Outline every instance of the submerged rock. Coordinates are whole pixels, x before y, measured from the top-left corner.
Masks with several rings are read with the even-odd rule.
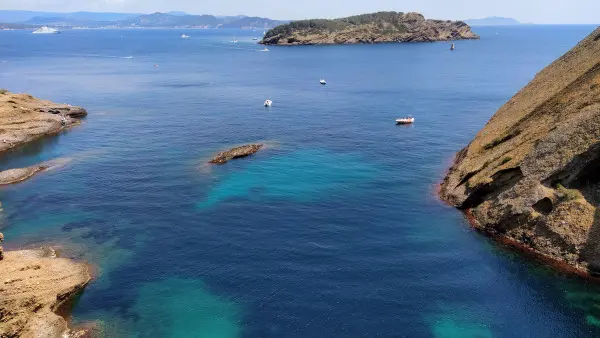
[[[23,181],[35,175],[35,174],[48,168],[47,166],[43,166],[34,166],[23,168],[18,168],[6,170],[0,172],[0,185],[5,185],[18,183]]]
[[[5,337],[63,337],[68,331],[65,319],[56,314],[60,307],[71,299],[85,287],[91,278],[87,265],[62,258],[45,257],[41,251],[29,250],[4,252],[4,258],[0,263],[0,336]]]
[[[496,113],[468,146],[459,152],[440,189],[440,196],[456,207],[466,211],[475,227],[487,233],[534,252],[579,272],[600,272],[600,153],[600,30],[599,28],[570,51],[538,74],[534,80],[512,98]]]
[[[250,145],[245,145],[233,148],[229,150],[220,153],[216,155],[213,159],[209,161],[209,163],[218,164],[224,164],[230,160],[238,158],[245,157],[251,155],[255,153],[264,146],[261,144],[248,144]]]

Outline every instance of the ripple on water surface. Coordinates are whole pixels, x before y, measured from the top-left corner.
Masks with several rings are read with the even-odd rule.
[[[235,171],[221,179],[208,193],[207,197],[197,204],[199,208],[208,208],[229,200],[238,198],[254,200],[275,199],[294,200],[300,202],[306,202],[318,199],[325,195],[331,197],[331,194],[343,193],[346,197],[358,185],[368,183],[376,179],[379,173],[375,165],[369,163],[359,156],[354,154],[336,153],[326,150],[299,150],[288,153],[277,155],[262,159],[255,158],[247,160],[252,162],[239,171]]]

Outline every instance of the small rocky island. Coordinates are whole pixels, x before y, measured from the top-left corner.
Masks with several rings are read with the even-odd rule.
[[[531,252],[553,264],[583,275],[600,274],[600,30],[599,28],[570,51],[542,71],[523,89],[501,107],[470,144],[459,152],[441,187],[441,197],[465,212],[473,225],[487,234],[521,249]]]
[[[319,19],[295,21],[278,26],[268,31],[264,37],[259,43],[267,45],[304,45],[327,44],[360,44],[414,42],[428,42],[473,39],[479,38],[466,23],[459,21],[428,20],[418,13],[380,12],[330,20],[326,19]]]
[[[216,155],[213,159],[209,161],[209,163],[216,164],[224,164],[233,159],[235,159],[249,156],[255,153],[260,150],[264,146],[261,144],[248,144],[250,145],[245,145],[233,148],[229,150],[220,153]]]

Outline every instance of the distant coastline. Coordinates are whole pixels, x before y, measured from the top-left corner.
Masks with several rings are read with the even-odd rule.
[[[493,16],[494,17],[490,17],[475,19],[471,19],[465,20],[465,24],[466,23],[471,26],[514,26],[523,24],[514,18],[510,18]]]
[[[79,12],[70,13],[33,12],[0,10],[0,29],[32,29],[42,26],[61,28],[172,28],[216,28],[269,29],[289,21],[275,20],[269,18],[239,15],[235,16],[193,15],[181,12],[172,12],[164,13],[158,12],[150,14],[106,13]]]

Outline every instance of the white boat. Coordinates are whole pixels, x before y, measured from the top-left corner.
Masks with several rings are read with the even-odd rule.
[[[322,85],[326,85],[327,83],[325,79],[322,79],[318,82]]]
[[[413,124],[415,120],[410,114],[409,116],[401,118],[396,119],[396,124]]]
[[[252,38],[252,40],[256,40],[255,41],[259,39],[255,37],[256,38]]]
[[[238,41],[235,36],[234,39],[230,42],[233,43],[238,43]]]
[[[185,34],[182,34],[181,37],[183,39],[187,39],[191,37]]]
[[[34,34],[56,34],[60,33],[60,31],[56,29],[47,27],[48,26],[44,26],[32,32]]]
[[[261,50],[259,51],[261,52],[269,52],[270,51],[266,46]]]
[[[264,106],[267,107],[271,107],[272,105],[272,100],[268,99],[264,102]]]
[[[455,45],[456,44],[452,43],[450,50],[454,51],[455,49]]]

